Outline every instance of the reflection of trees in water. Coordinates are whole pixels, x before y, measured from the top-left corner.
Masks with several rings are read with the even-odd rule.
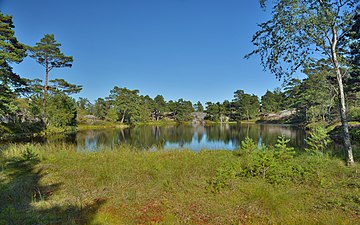
[[[206,130],[204,126],[200,125],[196,124],[198,125],[193,125],[194,133],[193,137],[193,141],[197,141],[195,142],[200,143],[204,137],[205,135],[206,137]]]
[[[127,138],[127,144],[138,147],[147,149],[155,147],[157,148],[161,148],[163,147],[161,135],[163,133],[159,127],[153,126],[138,126],[140,127],[136,127],[127,129],[128,133],[126,133],[125,138]]]
[[[238,146],[242,139],[243,141],[247,136],[251,137],[254,141],[258,141],[259,135],[259,131],[257,127],[248,125],[230,125],[229,124],[222,126],[223,125],[217,126],[211,126],[207,127],[207,133],[208,141],[218,141],[216,142],[222,141],[226,144],[227,144],[231,142],[234,146]]]
[[[192,141],[194,134],[194,129],[192,126],[186,125],[176,125],[178,126],[173,126],[168,128],[164,135],[165,140],[170,143],[174,143],[179,144],[180,147],[182,147],[186,144],[192,143],[190,142]]]
[[[298,147],[303,147],[305,144],[304,140],[305,138],[305,134],[304,130],[294,127],[289,126],[273,125],[260,125],[260,134],[262,135],[263,143],[265,143],[273,145],[275,144],[278,137],[282,135],[283,135],[288,139],[290,139],[289,145],[291,146]]]
[[[259,125],[249,124],[231,125],[227,124],[225,129],[223,126],[210,126],[206,127],[206,130],[208,141],[222,141],[227,145],[230,141],[235,146],[239,146],[241,141],[248,137],[253,138],[254,142],[259,144],[274,145],[276,142],[277,138],[283,134],[289,139],[291,140],[290,143],[291,146],[299,146],[303,147],[304,145],[305,132],[301,129],[293,127],[288,126],[272,125]]]
[[[76,141],[78,150],[79,149],[92,150],[96,150],[104,148],[112,148],[116,143],[117,135],[116,137],[116,132],[112,130],[97,130],[93,131],[89,130],[91,131],[78,132],[76,136]]]
[[[61,144],[65,142],[66,143],[72,144],[76,144],[76,133],[68,133],[64,134],[55,134],[44,137],[39,137],[35,139],[29,140],[32,142],[47,144]]]
[[[240,145],[240,142],[248,136],[254,140],[259,146],[263,143],[267,145],[274,145],[278,137],[283,134],[290,140],[290,146],[303,148],[305,145],[304,140],[306,133],[302,129],[290,126],[272,125],[267,124],[263,125],[255,124],[222,124],[218,125],[180,125],[158,126],[139,126],[123,129],[108,129],[89,131],[82,131],[70,134],[52,135],[46,138],[40,137],[34,138],[30,140],[25,139],[21,141],[29,141],[37,143],[50,144],[59,144],[68,143],[76,145],[78,150],[97,150],[106,148],[110,149],[117,145],[125,144],[144,149],[163,149],[168,144],[175,146],[191,148],[194,146],[198,149],[211,147],[231,149],[236,148]]]
[[[278,136],[283,134],[292,141],[289,143],[293,146],[304,146],[304,131],[296,128],[276,125],[236,124],[223,124],[221,125],[212,125],[208,126],[196,125],[181,125],[159,126],[139,126],[123,129],[107,129],[88,132],[79,132],[76,136],[76,141],[80,148],[85,149],[101,148],[105,146],[112,147],[115,145],[125,144],[144,149],[150,149],[154,148],[163,149],[166,143],[174,144],[183,147],[192,143],[207,144],[206,142],[217,142],[224,145],[230,144],[235,147],[239,146],[240,142],[248,136],[258,143],[271,144],[275,144]]]

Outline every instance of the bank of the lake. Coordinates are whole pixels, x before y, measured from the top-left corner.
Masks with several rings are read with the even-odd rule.
[[[124,129],[130,127],[130,125],[121,123],[100,123],[98,124],[81,124],[77,125],[76,130],[77,131],[95,130],[102,129],[107,129],[111,128]]]
[[[245,166],[249,159],[245,155],[222,150],[193,152],[185,150],[161,151],[144,152],[132,147],[118,147],[110,151],[106,150],[98,152],[75,152],[74,146],[62,144],[54,145],[11,145],[1,151],[0,194],[0,224],[360,224],[359,190],[360,186],[359,165],[346,167],[343,161],[335,158],[317,157],[302,154],[288,161],[298,172],[284,172],[284,167],[270,168],[267,173],[272,176],[243,176],[239,166]],[[272,177],[279,173],[283,178],[277,181]]]

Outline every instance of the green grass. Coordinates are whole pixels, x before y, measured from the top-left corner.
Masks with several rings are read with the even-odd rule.
[[[107,128],[128,128],[129,126],[129,125],[121,123],[103,122],[99,123],[91,124],[78,124],[76,128],[77,131],[88,130],[102,129]]]
[[[169,125],[175,125],[180,124],[176,121],[171,120],[167,120],[163,119],[163,120],[156,121],[152,121],[144,122],[136,123],[136,125],[152,125],[156,126]]]
[[[235,121],[223,122],[217,121],[205,120],[205,122],[204,120],[205,124],[210,124],[208,125],[215,124],[236,124],[239,122]]]
[[[213,192],[209,187],[209,181],[219,179],[219,168],[244,163],[244,159],[228,151],[202,151],[198,153],[190,151],[163,151],[143,152],[128,146],[119,147],[114,150],[91,153],[74,151],[76,146],[61,144],[48,146],[36,145],[12,145],[3,150],[0,160],[0,224],[360,224],[360,177],[359,172],[360,166],[346,167],[342,160],[303,155],[295,157],[293,163],[306,169],[303,178],[292,182],[274,184],[260,177],[227,176],[222,189],[218,192]]]
[[[243,120],[240,121],[240,123],[247,124],[254,124],[260,119],[256,118],[258,119]]]

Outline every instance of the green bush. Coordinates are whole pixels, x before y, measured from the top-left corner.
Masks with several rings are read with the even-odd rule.
[[[354,128],[350,130],[350,134],[353,141],[358,142],[360,143],[360,127],[356,127],[358,128]]]
[[[288,147],[287,144],[290,140],[285,138],[285,136],[283,135],[279,137],[278,137],[276,145],[275,143],[274,152],[274,157],[280,160],[287,160],[292,159],[295,154],[295,151],[293,147]]]
[[[348,119],[352,121],[360,121],[360,107],[351,107],[350,109],[349,107],[348,115]]]
[[[326,153],[325,152],[326,148],[331,141],[328,134],[327,135],[327,130],[323,127],[320,126],[313,129],[309,132],[309,136],[305,141],[309,147],[305,149],[305,150],[313,154],[319,155],[318,154],[322,155]]]
[[[262,146],[259,149],[250,138],[246,138],[241,144],[241,148],[234,153],[237,156],[239,156],[239,165],[236,169],[238,177],[257,177],[265,179],[269,182],[277,184],[290,182],[294,182],[303,180],[305,175],[309,173],[309,169],[302,166],[295,162],[294,158],[295,152],[293,147],[288,147],[287,145],[290,140],[286,140],[285,136],[280,136],[275,145],[270,147]]]
[[[76,121],[77,113],[76,104],[74,99],[64,94],[54,94],[56,95],[49,96],[47,104],[46,113],[47,122],[48,126],[59,127],[76,126]]]
[[[229,180],[230,181],[236,177],[236,168],[234,165],[228,164],[224,164],[224,165],[216,170],[216,174],[215,177],[214,177],[208,181],[208,190],[209,190],[213,193],[218,193],[225,187],[229,184]]]
[[[3,136],[8,134],[12,134],[13,132],[7,127],[1,124],[0,125],[0,136]]]
[[[247,137],[246,136],[245,140],[241,141],[240,145],[240,149],[238,150],[233,151],[233,154],[237,156],[245,155],[254,151],[258,148],[254,141],[251,138]]]

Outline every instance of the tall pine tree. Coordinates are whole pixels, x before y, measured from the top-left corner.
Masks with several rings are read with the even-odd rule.
[[[55,40],[54,34],[45,34],[43,38],[35,46],[30,49],[32,53],[30,56],[36,60],[40,64],[45,67],[45,75],[44,98],[44,106],[46,109],[46,103],[47,93],[49,86],[48,87],[49,77],[49,73],[52,69],[57,68],[70,67],[72,66],[73,58],[72,56],[65,56],[61,51],[59,47],[62,45]]]
[[[18,75],[13,72],[11,65],[13,63],[20,63],[26,55],[26,46],[18,41],[15,35],[13,22],[11,16],[5,15],[0,11],[0,116],[6,116],[10,114],[14,111],[16,107],[14,102],[17,92],[21,90],[21,86],[25,85],[25,81]]]

